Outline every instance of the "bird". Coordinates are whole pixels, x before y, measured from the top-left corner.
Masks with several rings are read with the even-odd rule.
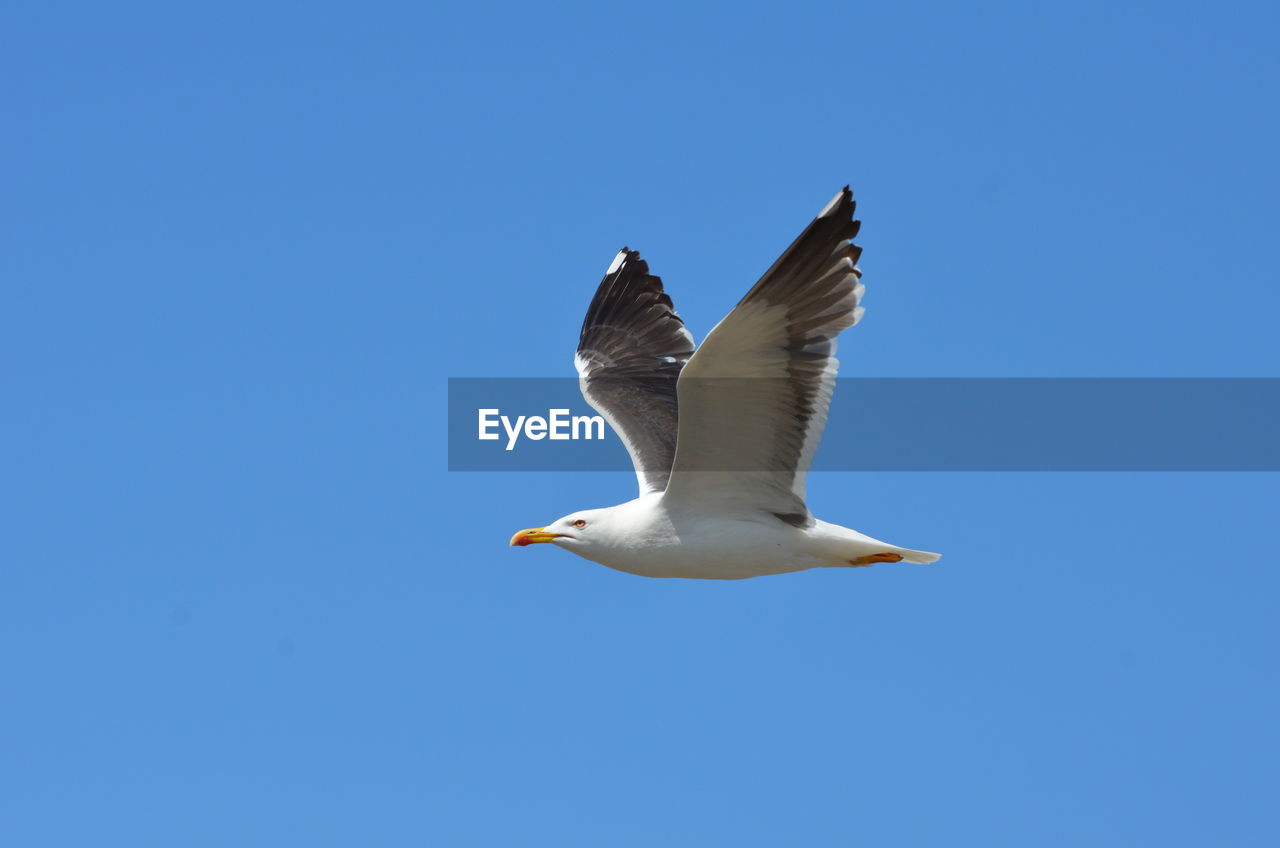
[[[637,251],[624,247],[614,257],[587,309],[574,362],[584,398],[618,434],[630,457],[638,480],[638,497],[615,506],[575,511],[545,526],[517,531],[510,546],[552,545],[615,570],[645,577],[735,580],[826,567],[861,567],[884,563],[932,563],[940,554],[896,546],[814,517],[806,504],[806,477],[825,426],[837,371],[837,335],[860,321],[864,288],[857,263],[862,250],[852,242],[860,227],[852,191],[845,185],[697,347],[664,288]]]

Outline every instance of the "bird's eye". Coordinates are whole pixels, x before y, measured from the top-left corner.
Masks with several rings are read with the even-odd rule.
[[[581,529],[588,525],[586,521],[582,519],[579,519],[572,522],[572,527]]]

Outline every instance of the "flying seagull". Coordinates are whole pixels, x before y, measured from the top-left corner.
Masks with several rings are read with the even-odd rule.
[[[837,370],[836,336],[862,318],[859,248],[851,242],[859,230],[852,193],[846,185],[697,348],[661,284],[637,253],[624,247],[613,259],[587,311],[575,359],[583,396],[614,428],[630,455],[639,483],[639,497],[617,506],[573,512],[547,526],[520,531],[511,538],[512,547],[548,543],[619,571],[650,577],[737,579],[823,567],[856,567],[888,562],[931,563],[939,554],[898,547],[813,517],[805,503],[805,479],[825,425]]]

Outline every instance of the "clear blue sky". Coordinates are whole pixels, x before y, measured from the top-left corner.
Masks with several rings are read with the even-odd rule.
[[[826,571],[726,584],[634,579],[551,549],[507,549],[513,530],[632,496],[630,474],[447,474],[443,413],[447,376],[567,376],[579,320],[604,267],[622,243],[644,250],[700,338],[840,185],[852,183],[861,204],[868,316],[843,345],[844,376],[1277,376],[1277,14],[1273,3],[801,4],[614,7],[299,3],[8,4],[0,20],[0,237],[3,487],[0,491],[0,842],[11,846],[844,845],[1263,845],[1277,840],[1276,513],[1280,481],[1271,474],[818,474],[809,489],[815,512],[896,542],[945,552],[939,566]]]

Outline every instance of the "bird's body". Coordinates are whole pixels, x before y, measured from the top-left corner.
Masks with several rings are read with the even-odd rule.
[[[623,248],[610,266],[588,310],[575,359],[584,395],[622,438],[636,469],[641,496],[618,506],[574,513],[546,526],[516,533],[512,546],[548,542],[613,569],[649,577],[737,579],[822,567],[859,566],[883,562],[933,562],[939,555],[891,545],[812,516],[805,502],[805,477],[824,427],[838,363],[834,357],[837,334],[860,320],[863,288],[856,262],[861,250],[850,242],[858,229],[851,192],[841,191],[697,349],[661,285],[636,252]]]
[[[858,560],[889,552],[908,560],[934,556],[889,545],[849,529],[820,520],[805,528],[795,527],[770,515],[720,513],[714,510],[670,509],[655,492],[608,509],[610,533],[597,544],[586,550],[570,541],[560,541],[560,546],[615,570],[648,577],[671,577],[717,579],[739,579],[797,571],[818,567],[850,567]],[[602,527],[598,517],[591,526]]]

